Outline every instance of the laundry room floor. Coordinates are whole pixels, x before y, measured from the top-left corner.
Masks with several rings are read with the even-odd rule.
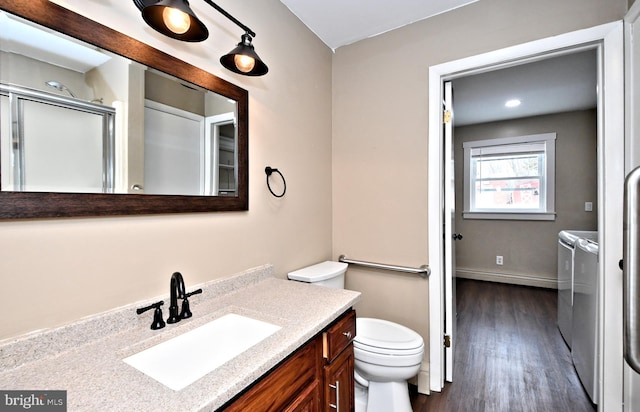
[[[557,313],[557,290],[463,279],[457,279],[457,304],[458,320],[453,383],[447,383],[442,392],[427,396],[420,394],[410,385],[411,401],[414,412],[457,411],[491,412],[512,411],[532,412],[551,411],[591,412],[596,410],[585,392],[573,367],[570,351],[561,336],[556,323]]]

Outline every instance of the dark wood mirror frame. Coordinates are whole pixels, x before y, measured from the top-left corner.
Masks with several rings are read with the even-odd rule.
[[[215,92],[236,101],[238,113],[238,189],[236,197],[216,196],[195,196],[116,194],[88,194],[36,192],[0,192],[0,219],[90,216],[184,213],[248,210],[248,92],[231,83],[125,35],[46,0],[17,1],[13,0],[0,0],[0,9],[107,50]]]

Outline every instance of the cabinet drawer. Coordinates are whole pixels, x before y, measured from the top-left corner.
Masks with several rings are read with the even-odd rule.
[[[345,348],[350,344],[355,337],[356,333],[356,315],[354,310],[351,310],[327,329],[323,334],[323,356],[328,362],[332,362],[340,353]]]

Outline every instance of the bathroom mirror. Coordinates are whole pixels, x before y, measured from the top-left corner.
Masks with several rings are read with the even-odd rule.
[[[65,68],[43,69],[54,65],[53,40],[40,41],[40,48],[24,43],[20,27],[14,36],[4,25],[0,38],[0,105],[2,116],[0,120],[0,219],[18,218],[230,211],[248,210],[248,92],[211,74],[46,0],[23,2],[0,0],[0,9],[7,12],[0,19],[25,20],[32,29],[61,34],[62,49],[85,48],[98,62],[80,62],[82,68],[69,70],[69,62],[62,63]],[[109,78],[114,72],[120,73],[117,81]],[[44,50],[47,56],[35,57]]]

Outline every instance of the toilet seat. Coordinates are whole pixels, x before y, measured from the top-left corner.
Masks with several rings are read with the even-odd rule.
[[[424,354],[424,342],[421,336],[409,328],[386,320],[367,318],[356,318],[356,336],[353,343],[356,362],[364,362],[374,365],[393,367],[408,367],[418,365],[422,362]]]
[[[404,350],[383,348],[375,346],[366,345],[354,340],[354,348],[359,350],[368,352],[368,353],[386,356],[410,356],[420,354],[422,354],[424,350],[424,346],[423,342],[419,347]]]
[[[380,351],[374,351],[366,350],[372,348],[366,346],[358,345],[354,341],[354,355],[356,364],[362,362],[383,367],[399,368],[416,366],[421,364],[424,356],[424,345],[416,349],[409,351],[387,351],[390,353],[379,353]]]
[[[419,353],[424,350],[424,342],[422,337],[414,331],[402,325],[392,322],[380,319],[366,318],[356,318],[356,336],[354,340],[354,346],[362,350],[385,355],[411,355]]]

